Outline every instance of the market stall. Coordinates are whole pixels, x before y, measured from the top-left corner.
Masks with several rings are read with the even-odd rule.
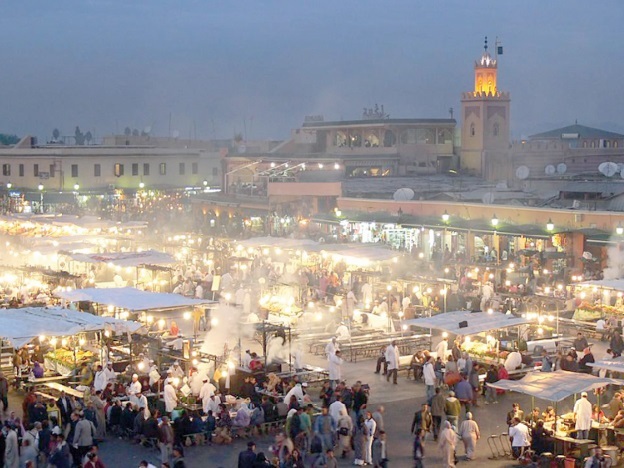
[[[450,334],[467,336],[461,348],[487,364],[503,362],[507,356],[508,351],[500,351],[500,336],[495,337],[493,333],[512,327],[517,327],[530,324],[530,318],[497,313],[462,311],[451,312],[438,314],[433,316],[407,320],[402,321],[402,328],[406,327],[411,328],[435,329]],[[490,332],[485,337],[485,342],[469,339],[470,335],[476,335]]]
[[[3,343],[8,341],[14,349],[19,349],[35,341],[39,344],[46,343],[49,347],[49,351],[45,356],[44,367],[62,374],[66,374],[84,362],[88,362],[99,359],[98,353],[99,349],[88,349],[87,342],[87,334],[101,333],[110,336],[131,334],[143,331],[142,325],[136,322],[121,320],[109,317],[101,317],[69,309],[45,308],[28,308],[0,310],[0,333]]]
[[[573,318],[577,320],[594,321],[607,316],[614,315],[620,317],[624,317],[624,279],[607,279],[605,280],[599,280],[587,281],[571,285],[574,289],[577,300],[577,306]]]

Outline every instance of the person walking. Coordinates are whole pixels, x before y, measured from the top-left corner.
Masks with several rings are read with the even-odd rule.
[[[457,426],[459,418],[461,411],[461,405],[459,400],[455,396],[455,392],[451,391],[446,399],[445,404],[445,411],[446,417],[448,422],[455,426]]]
[[[424,442],[427,432],[431,432],[432,426],[432,416],[429,407],[426,403],[423,403],[421,409],[415,412],[411,427],[411,433],[416,434],[422,430],[424,431],[423,438]]]
[[[329,378],[332,389],[340,382],[341,378],[341,367],[343,363],[343,359],[341,357],[341,350],[336,350],[334,354],[329,356]]]
[[[433,365],[434,361],[432,357],[423,365],[423,376],[426,388],[427,403],[430,407],[435,393],[435,387],[436,377],[434,367]]]
[[[498,377],[498,373],[495,365],[491,364],[486,374],[485,381],[485,387],[486,393],[485,404],[494,403],[498,403],[496,389],[488,385],[495,383],[499,380]]]
[[[240,452],[238,459],[238,468],[253,468],[257,458],[255,451],[256,449],[256,444],[252,441],[247,442],[247,449]]]
[[[387,347],[385,355],[387,366],[388,364],[388,372],[386,376],[387,383],[388,381],[389,383],[391,375],[393,379],[393,384],[397,385],[398,368],[400,360],[400,354],[397,346],[396,341],[392,341],[392,343]]]
[[[169,418],[166,416],[162,416],[162,421],[158,429],[158,446],[160,450],[161,456],[161,464],[169,463],[172,452],[174,437],[173,429],[169,423]]]
[[[322,450],[323,452],[330,448],[333,448],[334,443],[333,438],[336,431],[336,424],[332,417],[329,415],[327,407],[323,407],[321,415],[318,416],[314,422],[314,434],[320,438],[322,442]]]
[[[96,429],[92,422],[85,418],[84,412],[80,411],[78,414],[79,419],[75,427],[73,442],[74,447],[77,447],[78,460],[80,461],[93,445],[96,433]]]
[[[443,423],[443,429],[439,436],[438,443],[438,447],[442,454],[442,460],[444,468],[455,468],[455,450],[457,438],[456,434],[453,429],[450,422],[448,420]]]
[[[347,454],[351,452],[351,439],[353,431],[353,422],[346,409],[342,409],[337,425],[338,439],[338,448],[336,454],[339,457],[346,458]]]
[[[416,431],[416,433],[413,445],[413,456],[415,463],[415,468],[423,468],[424,448],[422,441],[424,436],[424,431],[421,429]]]
[[[372,446],[374,439],[374,435],[376,431],[377,425],[370,411],[366,411],[366,417],[364,431],[364,463],[372,464]]]
[[[432,400],[431,408],[432,422],[432,427],[433,431],[434,441],[437,441],[440,430],[442,419],[445,414],[446,399],[442,392],[440,387],[435,388],[435,394]]]
[[[473,419],[472,412],[466,413],[466,419],[462,423],[459,429],[459,434],[463,442],[467,460],[473,460],[477,441],[480,437],[480,433],[478,425]]]

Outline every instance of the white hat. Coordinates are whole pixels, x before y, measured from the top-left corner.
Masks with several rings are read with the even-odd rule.
[[[303,382],[301,385],[304,387],[308,387],[308,383],[307,382]]]
[[[137,375],[136,373],[132,375],[132,378],[138,378],[138,373]]]
[[[179,365],[179,361],[176,360],[176,362],[175,360],[173,364],[175,365]]]
[[[59,426],[55,426],[52,430],[51,434],[52,433],[54,435],[61,435],[62,433],[62,432]]]
[[[587,392],[582,392],[581,395],[581,397],[586,397],[588,396]]]

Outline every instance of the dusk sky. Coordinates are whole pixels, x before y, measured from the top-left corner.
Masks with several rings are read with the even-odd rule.
[[[292,1],[129,0],[25,1],[0,3],[0,133],[33,134],[46,141],[56,126],[64,135],[73,134],[76,124],[100,137],[129,127],[141,129],[151,125],[153,135],[167,136],[170,124],[184,138],[228,138],[246,129],[247,139],[283,139],[310,114],[322,114],[326,120],[359,119],[363,108],[379,104],[394,118],[445,118],[450,107],[459,110],[461,92],[473,89],[473,63],[482,53],[484,35],[488,35],[492,48],[497,35],[505,49],[499,61],[499,89],[511,92],[513,139],[577,122],[624,133],[624,4],[623,0],[423,1]]]

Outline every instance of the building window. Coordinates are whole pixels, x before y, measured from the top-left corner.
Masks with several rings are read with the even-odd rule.
[[[101,165],[99,164],[94,164],[94,176],[96,177],[100,177],[101,175]]]
[[[78,177],[78,165],[76,164],[72,164],[71,167],[71,177],[75,178]]]
[[[475,136],[475,127],[474,123],[470,125],[470,136]]]
[[[159,171],[160,175],[166,175],[166,163],[160,163],[159,167]]]
[[[212,173],[213,177],[218,177],[218,169],[219,168],[215,167],[212,169]]]
[[[592,141],[591,144],[591,148],[594,148],[595,146],[595,141]]]
[[[138,176],[139,174],[139,164],[137,163],[132,163],[132,176]]]
[[[51,178],[55,177],[55,168],[56,168],[55,164],[50,164],[49,169],[49,175]]]
[[[184,175],[185,173],[185,164],[184,162],[180,162],[179,165],[179,175]]]
[[[493,128],[493,136],[498,136],[499,134],[499,125],[498,123],[494,123]]]
[[[587,141],[583,141],[583,148],[587,148]]]
[[[24,177],[25,173],[25,168],[24,164],[19,164],[19,175],[20,177]]]
[[[144,163],[143,166],[143,175],[145,176],[149,176],[150,174],[150,164],[148,163]]]
[[[34,164],[33,167],[33,173],[34,177],[39,177],[39,166],[38,164]]]
[[[116,177],[120,177],[124,175],[124,165],[119,163],[115,163],[114,168],[114,174]]]
[[[610,146],[610,142],[609,140],[605,140],[605,148],[609,148]]]
[[[197,175],[198,173],[198,163],[194,162],[192,164],[192,173],[193,175]]]
[[[614,141],[613,147],[615,148],[619,148],[617,147],[619,146],[618,141]]]
[[[11,174],[11,165],[9,164],[3,164],[2,168],[3,176],[10,176]]]

